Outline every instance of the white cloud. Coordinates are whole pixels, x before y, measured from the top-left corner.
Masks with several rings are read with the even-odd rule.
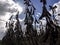
[[[5,15],[7,13],[5,12],[13,13],[17,11],[17,8],[20,12],[21,13],[23,9],[22,8],[19,4],[14,2],[15,1],[9,0],[1,0],[3,1],[0,0],[0,15]]]
[[[57,14],[60,14],[60,1],[56,3],[52,6],[56,6],[55,5],[58,7],[54,10],[56,10],[55,16],[56,15],[55,19],[58,20],[57,22],[60,27],[60,16]]]
[[[60,1],[56,3],[52,6],[56,6],[55,5],[57,6],[56,10],[56,14],[59,14],[60,12]]]

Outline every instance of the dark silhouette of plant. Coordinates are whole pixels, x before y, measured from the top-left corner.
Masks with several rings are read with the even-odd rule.
[[[54,39],[58,39],[55,37],[58,37],[58,27],[60,27],[53,23],[53,22],[51,18],[51,14],[47,11],[44,1],[42,1],[43,3],[43,11],[41,17],[39,18],[40,20],[44,17],[45,17],[47,22],[46,27],[46,32],[45,36],[42,37],[46,39],[43,40],[45,43],[48,38],[50,32],[51,35],[50,38],[51,43],[50,41],[50,45],[55,45],[56,44],[56,40]],[[46,1],[47,0],[45,0],[45,1]],[[55,8],[55,7],[54,6],[54,8]],[[52,35],[53,35],[53,36],[52,37]]]
[[[8,24],[9,24],[9,28],[7,30],[6,34],[3,38],[2,41],[3,45],[14,45],[13,38],[14,33],[13,28],[13,23],[11,23],[11,21],[12,17],[11,16],[10,21]]]
[[[37,37],[36,39],[37,34],[37,30],[35,30],[33,29],[33,25],[32,25],[34,21],[33,15],[34,16],[36,8],[35,10],[35,8],[31,2],[30,0],[23,0],[26,2],[24,3],[26,7],[25,14],[26,14],[25,21],[25,25],[27,25],[26,28],[26,34],[25,32],[26,36],[27,40],[28,39],[30,44],[33,45],[38,45],[37,42]],[[35,17],[35,25],[37,21]],[[34,37],[34,38],[33,39],[33,37]],[[28,45],[29,45],[29,44],[28,43]]]
[[[6,27],[9,27],[8,28],[6,34],[3,38],[2,41],[4,45],[18,45],[22,44],[21,41],[22,37],[23,39],[23,34],[20,23],[18,16],[19,12],[16,14],[16,19],[15,28],[14,25],[14,20],[12,23],[12,20],[11,20],[13,16],[12,16],[8,19],[10,20],[8,24],[6,21]],[[9,26],[7,26],[7,25],[8,25]]]
[[[15,29],[14,30],[15,32],[14,33],[16,44],[16,45],[20,45],[21,43],[20,44],[22,37],[23,39],[23,34],[20,23],[19,18],[18,19],[19,12],[17,12],[16,17]]]
[[[44,16],[46,19],[46,30],[45,28],[46,32],[46,33],[42,32],[43,30],[44,24],[43,26],[41,21],[41,25],[39,25],[43,27],[41,28],[40,26],[41,29],[40,28],[41,33],[40,31],[41,35],[38,36],[37,34],[36,23],[39,23],[36,18],[35,15],[35,11],[36,9],[30,0],[24,0],[24,5],[26,6],[25,13],[26,16],[24,22],[26,23],[24,23],[26,26],[26,30],[25,35],[26,37],[23,36],[22,28],[19,20],[19,10],[17,13],[15,19],[16,19],[16,23],[13,22],[15,21],[12,21],[13,14],[9,19],[9,23],[7,22],[6,21],[6,26],[7,30],[6,34],[3,38],[2,41],[3,45],[39,45],[42,43],[40,43],[42,39],[43,43],[44,41],[45,43],[49,36],[50,38],[50,45],[56,45],[56,42],[58,38],[58,31],[60,28],[57,24],[55,24],[51,18],[51,15],[48,11],[46,7],[47,2],[45,1],[47,0],[41,0],[39,1],[43,3],[43,7],[42,14],[39,19],[40,21]],[[53,6],[49,6],[50,8],[51,10],[52,8],[53,15],[54,15],[54,11],[56,7],[57,9],[57,6],[51,7]],[[33,25],[32,25],[34,21],[35,25],[35,29],[33,29]],[[44,35],[42,34],[44,33]],[[34,17],[33,18],[33,16],[34,16]],[[55,18],[55,20],[56,20],[56,19]],[[8,27],[8,28],[7,29],[7,27]],[[23,44],[23,43],[24,43],[25,44]],[[54,16],[53,16],[53,17],[54,17]]]
[[[31,37],[34,33],[33,27],[32,23],[33,25],[33,20],[34,20],[32,16],[33,14],[34,16],[34,11],[36,10],[34,6],[32,5],[30,0],[23,0],[26,2],[24,4],[26,5],[26,9],[25,14],[26,14],[25,21],[25,25],[27,25],[26,30],[27,30],[26,34],[29,34]],[[30,7],[32,8],[29,8]]]

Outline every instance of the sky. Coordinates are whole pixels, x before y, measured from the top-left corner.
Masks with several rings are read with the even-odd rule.
[[[40,3],[40,0],[31,0],[31,1],[37,10],[38,12],[42,13],[42,3]],[[53,4],[60,1],[60,0],[46,0],[47,2],[46,8],[47,7],[49,10],[49,5],[52,5],[53,7]],[[23,0],[13,0],[16,2],[22,3],[23,5]]]
[[[21,13],[24,13],[25,7],[23,3],[24,3],[23,0],[0,0],[0,41],[2,39],[4,35],[6,30],[5,25],[6,20],[8,22],[10,20],[8,20],[11,16],[12,14],[15,18],[15,16],[17,12],[18,9],[19,12],[19,20],[21,21],[22,27],[24,26],[24,22],[23,21],[25,17],[25,15]],[[59,21],[60,18],[60,16],[57,15],[58,13],[59,15],[60,11],[60,0],[47,0],[47,5],[46,6],[48,11],[51,11],[49,9],[49,5],[53,5],[51,6],[57,5],[56,14],[57,16],[56,17],[57,20],[59,20],[58,24],[59,22],[60,24],[60,20]],[[42,3],[40,3],[40,0],[31,0],[31,1],[35,7],[36,8],[36,12],[37,18],[41,15],[42,11]],[[44,24],[45,21],[42,20],[43,24]],[[22,28],[25,29],[25,28],[26,27]]]

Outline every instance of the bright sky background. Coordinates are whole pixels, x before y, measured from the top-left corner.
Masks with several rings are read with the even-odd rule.
[[[21,22],[22,26],[24,26],[23,23],[25,22],[23,22],[25,15],[21,13],[23,13],[25,8],[23,2],[23,0],[0,0],[0,19],[1,19],[5,21],[9,21],[7,20],[9,19],[11,15],[15,15],[17,12],[17,8],[19,10],[20,16],[19,14],[19,19],[22,23]],[[46,6],[49,12],[49,5],[53,5],[51,6],[56,5],[59,7],[56,9],[57,14],[60,13],[60,0],[47,0],[47,5]],[[37,11],[36,15],[39,15],[42,13],[42,3],[40,3],[40,0],[31,0],[33,4],[37,10],[35,11]],[[0,22],[0,38],[1,40],[4,35],[5,29],[4,25],[5,27],[5,22],[1,21]],[[57,21],[60,17],[56,16]],[[43,23],[44,25],[44,20]],[[24,27],[23,29],[25,29]],[[39,16],[37,16],[37,17],[38,17]],[[59,19],[59,21],[60,21],[60,20]]]

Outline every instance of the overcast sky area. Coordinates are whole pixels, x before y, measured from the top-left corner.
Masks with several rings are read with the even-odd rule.
[[[25,9],[23,2],[23,0],[0,0],[0,41],[2,39],[4,35],[6,30],[5,25],[5,21],[9,22],[8,21],[8,19],[12,16],[10,15],[14,15],[15,16],[17,12],[18,9],[20,15],[19,16],[19,21],[20,19],[23,29],[25,29],[25,27],[23,27],[24,25],[23,24],[24,22],[23,21],[25,17],[25,15],[21,13],[23,13]],[[59,20],[58,24],[59,22],[60,24],[60,20],[59,21],[60,18],[60,16],[57,15],[60,14],[60,0],[47,0],[47,5],[46,5],[48,12],[49,10],[49,5],[53,5],[52,6],[56,5],[57,6],[56,11],[56,15],[58,16],[54,17],[58,20]],[[40,0],[31,0],[31,1],[35,7],[36,9],[36,13],[38,19],[40,15],[41,15],[42,11],[42,3],[40,3]],[[44,23],[46,21],[42,21],[44,25]]]

